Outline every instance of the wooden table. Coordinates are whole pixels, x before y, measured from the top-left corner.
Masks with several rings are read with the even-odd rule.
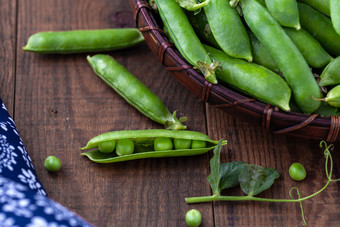
[[[210,195],[211,191],[206,179],[209,174],[209,161],[213,152],[193,157],[150,159],[103,165],[90,162],[86,157],[80,156],[80,147],[84,146],[89,139],[101,133],[114,130],[146,129],[163,128],[158,124],[153,122],[142,115],[127,103],[93,73],[86,60],[87,54],[63,55],[42,55],[21,51],[29,36],[36,32],[50,30],[95,29],[127,27],[135,27],[128,1],[124,0],[29,0],[0,0],[0,95],[15,121],[22,138],[35,165],[37,173],[50,197],[69,208],[97,226],[185,226],[184,217],[187,210],[195,208],[203,213],[203,226],[298,226],[301,221],[300,206],[295,203],[224,202],[187,205],[184,197]],[[326,182],[323,153],[318,141],[296,138],[283,135],[278,136],[263,130],[257,125],[243,121],[200,101],[171,76],[157,60],[145,43],[133,48],[106,53],[115,58],[159,96],[171,111],[178,110],[178,114],[190,118],[186,124],[190,129],[206,133],[214,139],[226,138],[229,144],[223,148],[221,162],[228,162],[237,160],[275,168],[280,172],[281,176],[271,189],[260,194],[261,197],[278,198],[289,198],[289,188],[298,186],[303,197],[320,189]],[[303,203],[306,218],[310,226],[340,226],[339,208],[340,204],[340,183],[331,183],[327,189],[319,195]],[[302,163],[307,168],[308,176],[305,181],[298,183],[289,178],[288,167],[295,161]],[[60,158],[63,164],[62,170],[56,174],[50,174],[43,168],[43,161],[49,155],[54,155]],[[334,178],[339,177],[340,163],[339,144],[335,144],[334,159],[335,165]],[[242,195],[238,187],[226,191],[222,194]]]

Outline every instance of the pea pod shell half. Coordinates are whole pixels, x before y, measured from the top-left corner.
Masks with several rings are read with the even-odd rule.
[[[30,36],[26,45],[22,50],[39,53],[52,53],[63,54],[87,52],[108,51],[116,50],[131,47],[145,40],[137,28],[115,28],[113,29],[85,30],[57,31],[40,32]]]
[[[221,51],[206,45],[205,47],[210,54],[212,59],[221,63],[221,68],[216,71],[217,78],[238,90],[240,90],[244,93],[264,102],[277,106],[286,111],[290,111],[289,103],[291,96],[291,90],[288,85],[282,77],[268,69],[254,63],[249,63],[243,60],[232,58]]]
[[[82,148],[82,150],[91,149],[95,149],[81,154],[87,156],[91,160],[98,163],[108,163],[119,162],[138,159],[151,158],[171,157],[186,156],[190,156],[202,154],[207,152],[217,146],[218,141],[213,140],[208,136],[202,133],[193,131],[177,131],[162,129],[151,129],[147,130],[136,130],[116,131],[104,133],[95,137],[88,141],[86,146]],[[191,149],[166,150],[164,151],[153,151],[153,141],[158,137],[176,138],[192,140],[201,140],[207,142],[207,148]],[[115,140],[119,140],[120,139],[130,139],[134,141],[135,145],[135,151],[133,154],[122,156],[118,156],[114,153],[109,154],[100,152],[97,147],[100,142]],[[227,145],[227,141],[223,141],[223,145]]]

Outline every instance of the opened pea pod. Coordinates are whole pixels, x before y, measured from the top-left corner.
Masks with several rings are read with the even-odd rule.
[[[217,146],[218,141],[212,139],[208,136],[202,133],[194,131],[177,131],[162,129],[150,129],[148,130],[138,130],[116,131],[104,133],[89,140],[86,146],[81,149],[84,150],[91,150],[81,154],[91,159],[91,161],[99,163],[108,163],[119,162],[138,159],[187,156],[199,155],[207,152]],[[104,152],[100,149],[102,143],[118,144],[116,145],[112,145],[111,152],[106,148]],[[131,141],[119,151],[117,146],[121,141]],[[222,145],[226,145],[227,141],[223,140]],[[123,152],[127,150],[130,152]]]

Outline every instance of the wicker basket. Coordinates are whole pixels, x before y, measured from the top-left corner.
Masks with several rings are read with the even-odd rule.
[[[276,107],[258,101],[238,93],[222,85],[214,85],[206,81],[202,75],[193,69],[191,65],[182,57],[176,48],[167,38],[160,27],[160,21],[159,16],[155,14],[148,4],[147,0],[130,0],[131,7],[137,26],[142,33],[147,44],[158,59],[175,78],[195,95],[202,100],[228,113],[251,121],[256,122],[264,128],[269,130],[276,134],[287,134],[300,137],[319,140],[325,140],[330,142],[334,142],[340,139],[339,133],[340,125],[340,118],[335,116],[329,117],[323,117],[316,114],[310,115],[292,112],[288,113],[280,110]]]

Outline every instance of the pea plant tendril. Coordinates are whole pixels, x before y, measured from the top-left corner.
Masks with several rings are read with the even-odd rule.
[[[254,197],[258,194],[271,187],[274,182],[280,175],[274,168],[266,168],[259,166],[238,161],[235,161],[227,163],[220,163],[221,140],[218,145],[214,150],[214,154],[210,162],[210,174],[208,177],[208,181],[214,194],[210,196],[189,197],[184,200],[188,203],[196,203],[218,201],[249,201],[272,202],[284,202],[299,203],[301,210],[303,225],[307,225],[304,215],[302,204],[302,202],[319,194],[326,189],[331,182],[340,181],[340,179],[332,179],[333,165],[333,161],[330,150],[334,148],[333,144],[329,145],[324,141],[320,141],[320,149],[324,146],[325,170],[327,181],[325,185],[318,191],[310,195],[302,197],[298,187],[292,187],[289,191],[290,199],[281,199]],[[246,195],[244,196],[222,196],[221,194],[222,190],[233,187],[239,185],[241,189]],[[294,198],[293,193],[295,191],[297,198]]]

